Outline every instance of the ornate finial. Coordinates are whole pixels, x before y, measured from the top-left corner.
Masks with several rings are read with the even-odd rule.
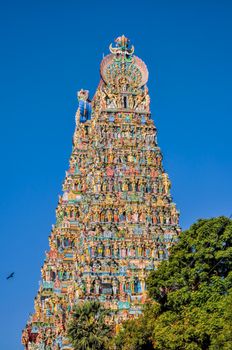
[[[123,35],[122,36],[115,39],[116,45],[118,47],[122,49],[122,51],[125,51],[126,47],[127,49],[130,41],[130,40]]]
[[[128,55],[132,55],[134,52],[134,48],[133,44],[131,48],[129,48],[129,46],[130,40],[123,35],[122,36],[115,39],[116,47],[114,47],[113,48],[112,43],[109,48],[111,53],[115,54],[122,53],[120,54],[124,53]]]

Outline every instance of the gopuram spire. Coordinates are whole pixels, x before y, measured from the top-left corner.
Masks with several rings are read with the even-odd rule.
[[[156,131],[150,112],[150,98],[146,84],[148,80],[148,71],[145,63],[134,54],[134,47],[129,45],[129,41],[124,35],[115,40],[116,46],[110,45],[110,53],[102,60],[100,68],[101,80],[91,102],[87,90],[78,91],[79,106],[76,115],[76,121],[70,165],[63,182],[63,193],[59,200],[56,212],[56,222],[52,229],[49,239],[50,250],[46,254],[42,270],[42,277],[39,289],[34,302],[34,312],[30,317],[22,335],[22,342],[27,350],[65,350],[72,349],[66,336],[66,326],[74,305],[87,300],[99,300],[107,308],[113,310],[115,324],[120,324],[123,320],[140,315],[146,296],[146,278],[150,270],[156,269],[162,260],[168,259],[169,249],[175,242],[179,233],[179,214],[170,194],[170,181],[163,168],[161,151],[157,144]]]

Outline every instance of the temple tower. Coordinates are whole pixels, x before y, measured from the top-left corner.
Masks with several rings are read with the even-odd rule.
[[[122,36],[116,39],[116,47],[110,46],[110,53],[102,60],[100,68],[101,80],[92,101],[87,90],[78,91],[79,106],[76,115],[76,121],[70,165],[63,184],[63,193],[60,197],[56,211],[56,222],[52,229],[49,239],[50,249],[47,253],[42,270],[42,278],[38,293],[34,300],[35,310],[23,331],[22,342],[27,350],[43,350],[72,349],[65,336],[65,327],[73,305],[86,300],[97,299],[107,307],[115,311],[114,322],[119,323],[130,317],[136,317],[141,311],[142,305],[146,297],[146,277],[151,269],[156,269],[161,261],[168,258],[170,246],[176,241],[179,231],[179,214],[170,194],[170,181],[162,166],[162,154],[157,144],[156,129],[150,113],[150,99],[147,86],[148,70],[143,61],[134,55],[134,48],[126,37]]]

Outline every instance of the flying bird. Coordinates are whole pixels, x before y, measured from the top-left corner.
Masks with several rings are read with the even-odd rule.
[[[13,271],[9,276],[8,275],[6,279],[9,280],[11,277],[12,279],[15,273]]]

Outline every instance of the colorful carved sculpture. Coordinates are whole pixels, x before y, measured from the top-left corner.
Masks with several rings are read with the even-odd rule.
[[[86,122],[86,121],[91,119],[91,114],[92,112],[90,100],[88,99],[89,95],[89,91],[81,89],[77,94],[78,99],[79,103],[79,109],[78,107],[79,117],[79,121],[82,123]]]
[[[72,349],[65,335],[67,321],[74,304],[88,300],[98,300],[114,311],[113,318],[115,325],[130,317],[135,317],[141,313],[142,305],[146,298],[146,277],[151,269],[156,269],[161,261],[168,258],[170,248],[176,241],[180,230],[178,225],[179,214],[170,194],[170,181],[162,166],[162,154],[157,144],[156,131],[150,112],[150,100],[147,87],[148,73],[145,63],[134,55],[134,48],[129,46],[129,40],[123,36],[116,39],[116,47],[110,46],[111,53],[102,60],[101,67],[101,80],[91,103],[87,91],[82,89],[78,94],[79,105],[76,116],[76,127],[73,139],[73,148],[70,160],[70,167],[66,174],[63,186],[63,194],[59,199],[56,215],[57,219],[49,238],[50,250],[46,255],[42,271],[42,280],[35,302],[35,310],[23,331],[22,342],[27,350],[42,350]]]

